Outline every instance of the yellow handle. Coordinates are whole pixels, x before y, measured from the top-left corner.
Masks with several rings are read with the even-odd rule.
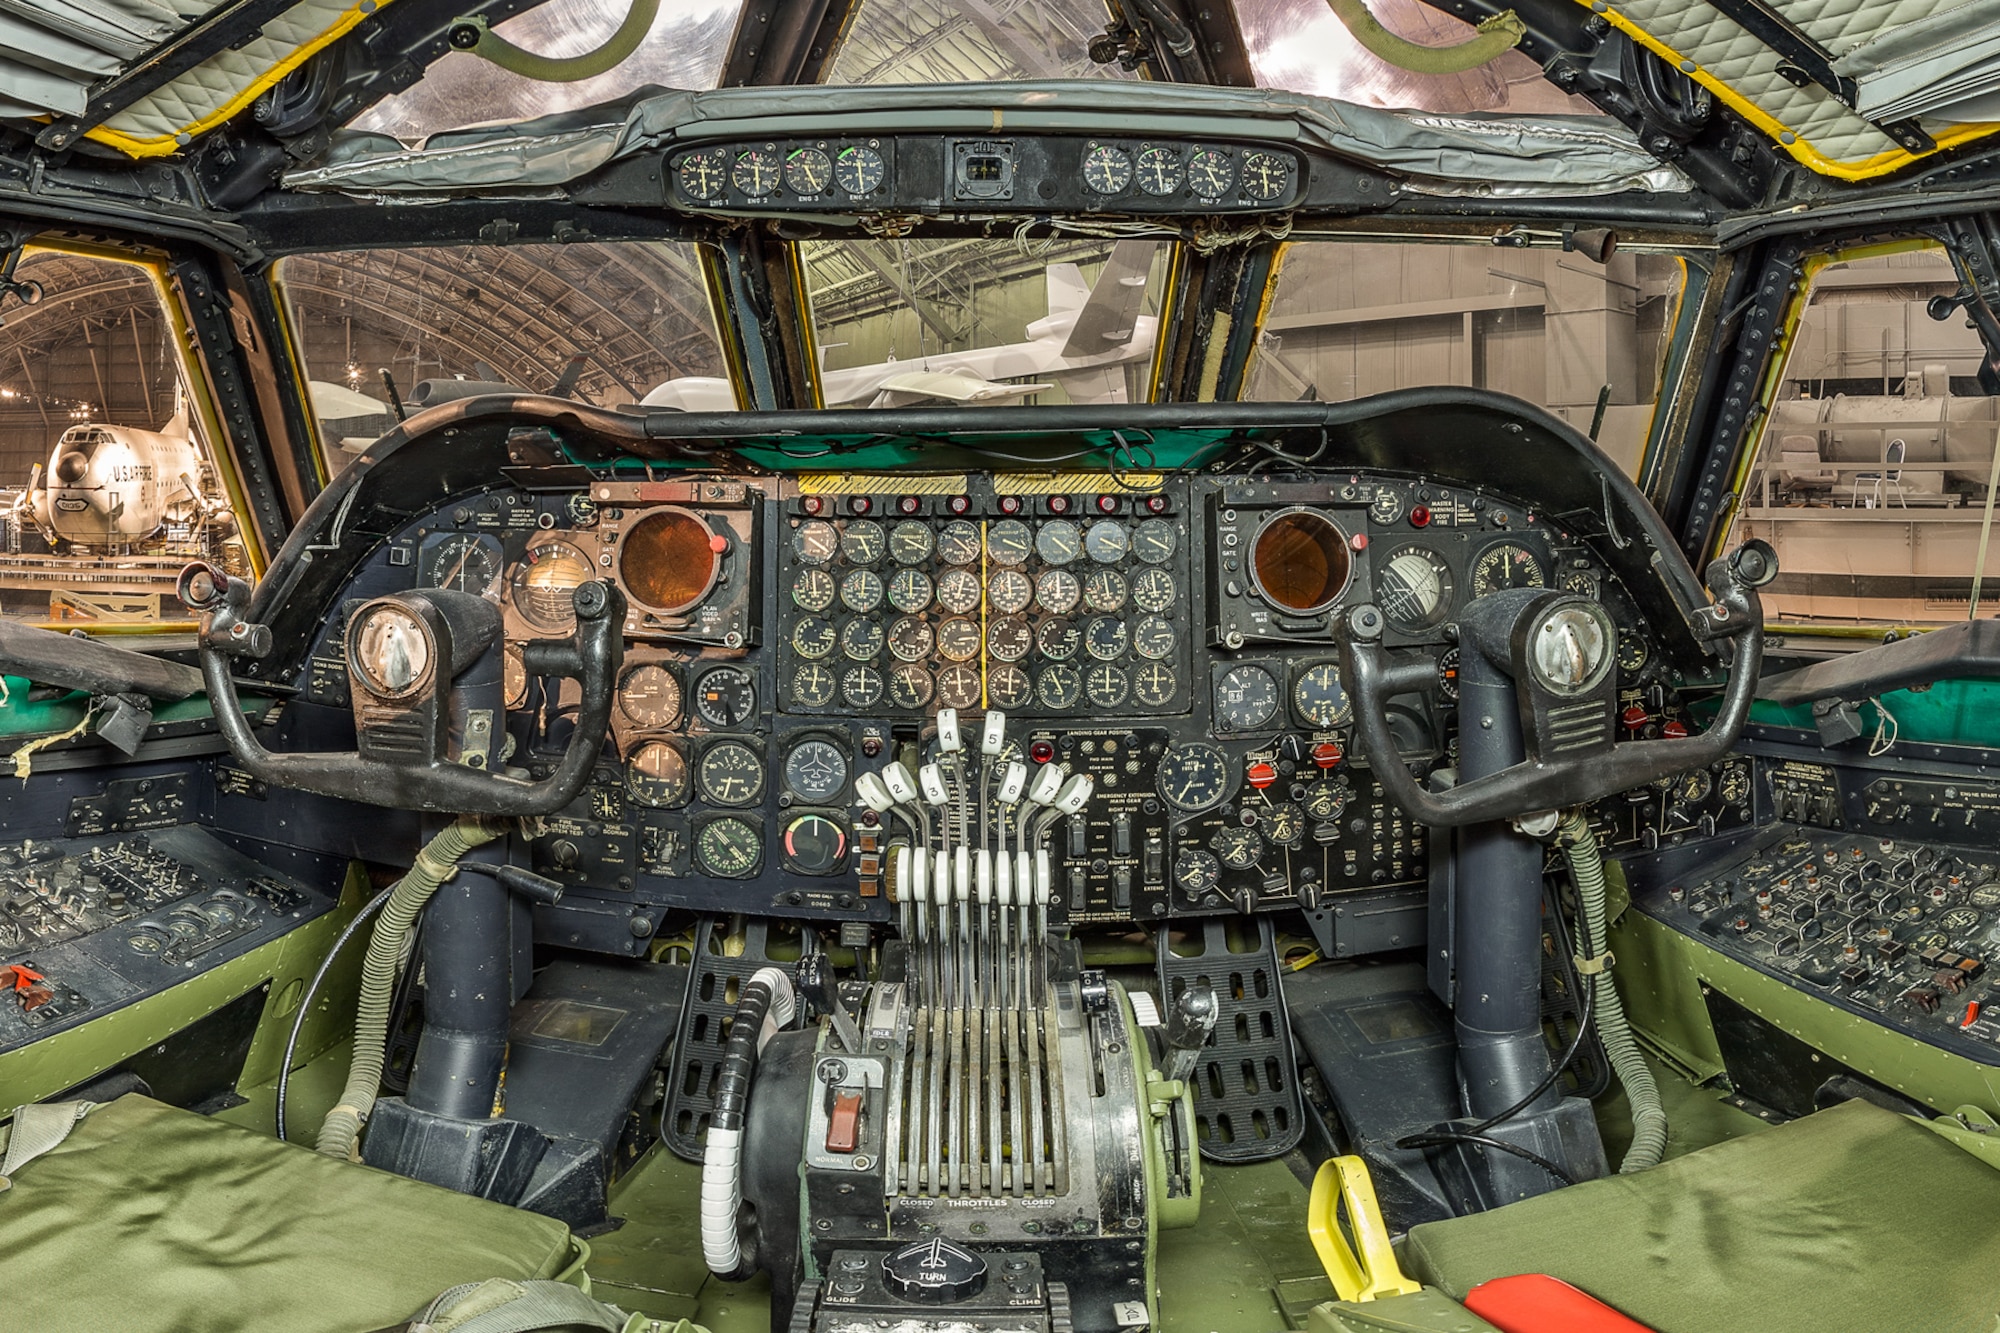
[[[1369,1301],[1382,1297],[1418,1292],[1421,1286],[1405,1277],[1398,1266],[1367,1167],[1359,1156],[1342,1156],[1324,1162],[1315,1177],[1309,1201],[1307,1225],[1310,1238],[1337,1293],[1343,1301]],[[1353,1244],[1340,1226],[1339,1211],[1344,1201]]]

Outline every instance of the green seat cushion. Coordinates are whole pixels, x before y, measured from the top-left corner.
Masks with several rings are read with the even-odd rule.
[[[1522,1273],[1545,1273],[1563,1279],[1661,1333],[1992,1333],[2000,1310],[2000,1173],[1921,1124],[1864,1102],[1852,1101],[1797,1121],[1707,1148],[1638,1174],[1600,1179],[1481,1214],[1413,1227],[1402,1256],[1411,1275],[1460,1299],[1480,1281]]]
[[[117,1333],[362,1333],[398,1324],[448,1287],[489,1278],[548,1278],[570,1266],[574,1245],[563,1223],[350,1163],[133,1095],[96,1108],[59,1146],[23,1167],[0,1198],[0,1305],[11,1328]]]

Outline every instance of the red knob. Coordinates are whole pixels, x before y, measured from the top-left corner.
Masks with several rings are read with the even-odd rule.
[[[1275,766],[1265,760],[1251,763],[1246,772],[1246,780],[1250,786],[1258,790],[1263,790],[1275,784],[1278,774]]]

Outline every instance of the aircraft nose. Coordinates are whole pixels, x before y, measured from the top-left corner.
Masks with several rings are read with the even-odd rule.
[[[90,461],[87,455],[78,451],[72,451],[65,454],[58,460],[55,470],[57,476],[63,483],[73,485],[81,481],[87,475]]]

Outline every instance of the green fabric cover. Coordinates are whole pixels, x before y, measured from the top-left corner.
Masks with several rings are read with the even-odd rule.
[[[10,1328],[87,1333],[356,1333],[398,1325],[449,1287],[494,1277],[549,1278],[571,1265],[573,1245],[564,1223],[353,1164],[133,1095],[98,1107],[56,1148],[26,1166],[0,1198],[0,1307]]]
[[[1414,1227],[1406,1239],[1403,1258],[1410,1275],[1460,1298],[1481,1281],[1525,1272],[1558,1277],[1663,1333],[1994,1333],[2000,1308],[2000,1173],[1917,1122],[1857,1100],[1797,1121],[1706,1148],[1638,1174],[1596,1180],[1482,1214]]]

